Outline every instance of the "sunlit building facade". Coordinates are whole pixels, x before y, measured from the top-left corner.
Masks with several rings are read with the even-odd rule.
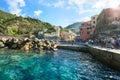
[[[80,30],[80,38],[83,40],[87,40],[90,36],[92,31],[90,30],[92,30],[91,27],[91,21],[86,21],[88,22],[85,22],[81,25]]]
[[[98,15],[95,15],[91,17],[91,20],[83,23],[80,28],[80,36],[82,40],[86,40],[90,38],[92,35],[95,29],[96,28]]]

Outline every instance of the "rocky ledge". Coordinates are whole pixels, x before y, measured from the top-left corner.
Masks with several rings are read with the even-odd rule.
[[[8,37],[3,37],[1,38],[0,39],[0,48],[5,48],[14,49],[29,50],[55,50],[56,49],[58,44],[57,41],[49,40],[40,39],[34,38],[35,39],[27,38],[22,38]]]

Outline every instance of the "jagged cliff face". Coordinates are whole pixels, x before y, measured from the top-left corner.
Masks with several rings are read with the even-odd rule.
[[[108,37],[120,35],[120,7],[115,9],[110,8],[104,9],[100,14],[98,17],[97,21],[97,25],[93,35],[93,37],[100,37],[98,38],[104,37]]]

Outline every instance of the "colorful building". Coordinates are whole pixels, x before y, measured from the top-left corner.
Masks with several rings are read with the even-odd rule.
[[[81,25],[80,32],[80,37],[82,40],[86,40],[90,37],[92,30],[91,25],[91,21],[87,21],[89,22],[85,22]]]
[[[91,17],[91,20],[83,23],[80,28],[80,37],[82,40],[86,40],[90,38],[92,35],[95,29],[96,28],[98,15],[95,15]]]
[[[80,38],[83,38],[81,39],[86,40],[90,38],[94,32],[95,29],[97,25],[97,20],[99,15],[95,15],[93,16],[92,16],[90,21],[84,22],[80,27]],[[110,24],[119,24],[120,20],[120,6],[119,6],[115,8],[107,8],[103,10],[103,14],[104,12],[103,17],[109,21],[110,22],[112,23]]]
[[[95,28],[96,28],[98,15],[95,15],[91,17],[91,22],[92,34],[94,32]]]
[[[60,37],[61,35],[61,40],[69,41],[73,41],[76,36],[77,35],[70,30],[65,30],[67,31],[62,31]]]

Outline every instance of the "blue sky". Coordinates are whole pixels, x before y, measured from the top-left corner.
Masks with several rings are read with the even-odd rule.
[[[117,7],[120,3],[120,1],[118,0],[1,0],[0,3],[0,9],[10,13],[24,16],[30,16],[34,18],[38,18],[43,21],[51,23],[53,25],[60,26],[64,27],[75,22],[78,22],[90,20],[90,17],[94,15],[99,14],[102,10],[102,9],[110,7]]]

